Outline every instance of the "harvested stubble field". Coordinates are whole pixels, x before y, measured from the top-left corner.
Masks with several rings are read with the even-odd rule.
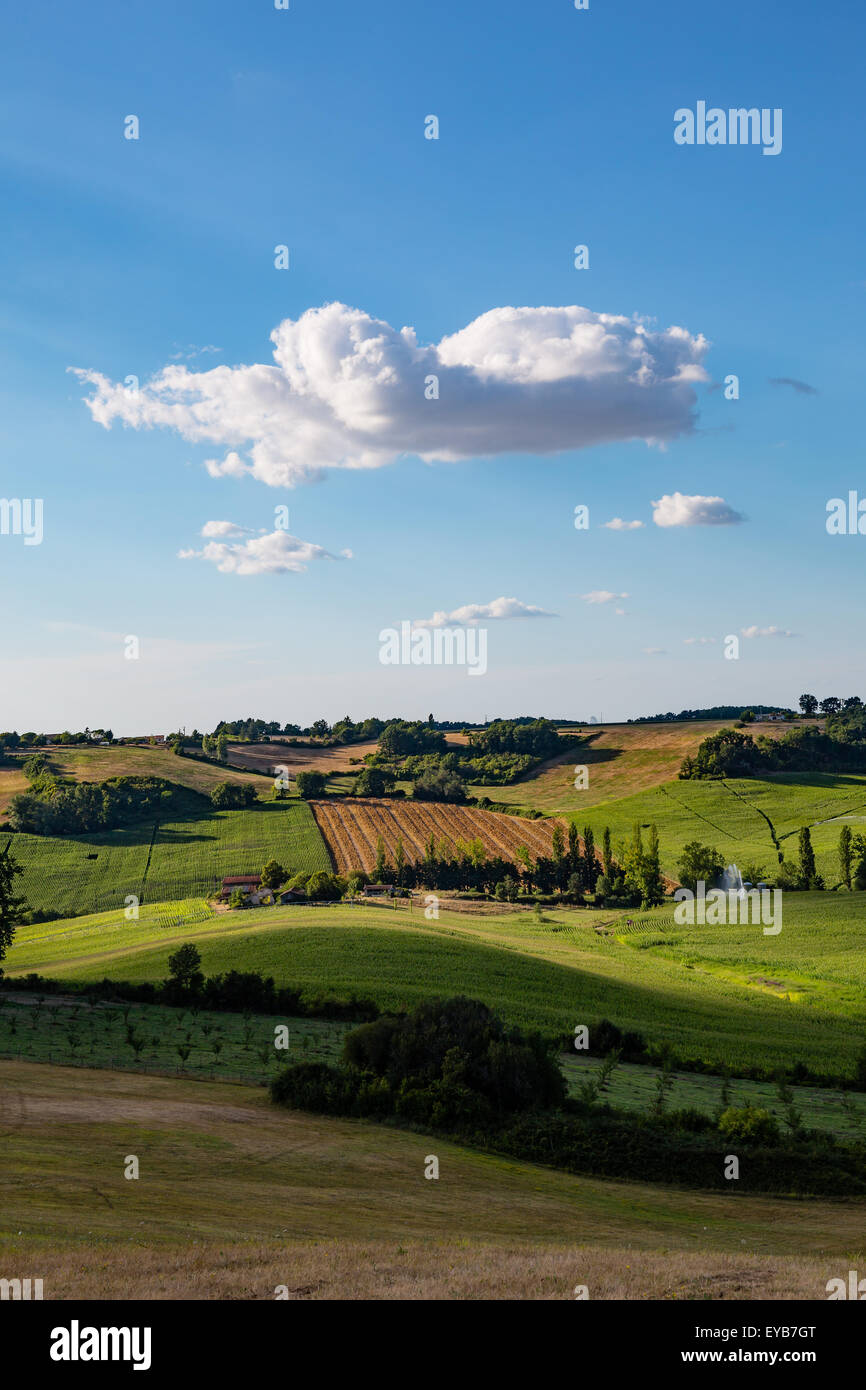
[[[586,742],[555,756],[509,787],[473,786],[474,794],[508,801],[518,807],[534,807],[550,815],[557,812],[577,814],[642,793],[676,779],[684,757],[694,754],[703,740],[722,729],[734,727],[736,720],[720,721],[698,720],[603,726],[584,730]],[[744,732],[779,739],[792,728],[788,724],[759,722]],[[574,768],[580,765],[588,768],[588,787],[575,788]]]
[[[0,1228],[0,1257],[7,1277],[27,1275],[37,1255],[46,1299],[95,1298],[273,1299],[278,1285],[286,1285],[291,1298],[573,1299],[576,1284],[587,1284],[591,1299],[826,1298],[826,1280],[844,1274],[864,1250],[866,1207],[857,1201],[805,1201],[709,1193],[583,1178],[435,1140],[442,1181],[425,1182],[424,1163],[431,1141],[422,1135],[366,1123],[276,1109],[261,1090],[245,1086],[2,1061],[0,1065],[0,1157],[4,1195]],[[124,1182],[122,1156],[132,1152],[140,1157],[140,1180]]]
[[[230,743],[228,752],[229,762],[260,772],[270,774],[274,766],[285,765],[293,773],[310,770],[321,771],[327,774],[341,773],[359,769],[365,756],[376,751],[377,742],[372,740],[364,743],[315,747],[294,747],[276,742],[255,744],[245,743]]]
[[[525,845],[533,857],[551,855],[553,827],[558,823],[554,818],[533,820],[475,808],[430,802],[408,802],[397,799],[343,798],[338,801],[310,801],[316,821],[332,855],[338,872],[345,873],[355,869],[370,873],[375,868],[378,837],[383,839],[389,861],[393,863],[398,839],[402,840],[406,862],[415,864],[424,859],[426,847],[432,834],[435,838],[437,853],[445,843],[451,852],[456,850],[458,841],[481,840],[487,856],[514,860],[518,846]]]

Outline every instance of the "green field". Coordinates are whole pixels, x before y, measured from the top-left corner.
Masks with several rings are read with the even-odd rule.
[[[173,1008],[155,1005],[93,1003],[31,995],[19,999],[0,995],[0,1057],[100,1068],[169,1072],[262,1084],[274,1074],[278,1066],[303,1061],[337,1063],[341,1054],[344,1034],[355,1025],[339,1022]],[[288,1026],[288,1048],[275,1049],[275,1026]]]
[[[843,1092],[829,1088],[791,1086],[795,1105],[806,1127],[825,1130],[841,1138],[862,1139],[866,1136],[866,1095],[848,1092],[852,1113],[843,1108]],[[620,1063],[616,1068],[600,1101],[619,1109],[632,1110],[647,1114],[652,1107],[657,1091],[658,1067]],[[666,1100],[666,1110],[695,1109],[713,1116],[719,1108],[723,1083],[721,1078],[704,1074],[672,1071],[670,1075],[673,1083]],[[784,1132],[786,1107],[780,1099],[774,1083],[736,1079],[730,1083],[729,1104],[735,1106],[754,1105],[768,1110],[777,1117],[780,1127]],[[574,1054],[562,1058],[570,1094],[580,1095],[580,1085],[595,1078],[602,1063],[600,1059]]]
[[[9,975],[36,972],[61,979],[155,981],[166,976],[168,954],[181,940],[195,941],[207,975],[228,970],[258,970],[278,983],[347,996],[353,992],[373,998],[384,1008],[405,1008],[428,996],[463,993],[485,1000],[509,1021],[564,1035],[606,1016],[623,1029],[641,1031],[650,1043],[670,1043],[680,1058],[736,1068],[790,1066],[799,1059],[822,1074],[850,1074],[866,1038],[866,954],[863,950],[865,894],[785,894],[782,933],[768,938],[755,926],[676,928],[669,905],[635,921],[642,930],[626,930],[626,915],[575,909],[551,911],[540,924],[529,914],[469,918],[443,910],[438,921],[426,921],[421,913],[360,907],[294,907],[222,914],[168,930],[146,922],[126,923],[122,914],[21,928],[5,962]]]
[[[30,909],[53,910],[65,915],[97,912],[124,905],[126,897],[132,894],[145,904],[213,894],[223,876],[259,872],[267,859],[276,857],[288,871],[331,869],[327,848],[308,806],[300,801],[263,802],[245,810],[215,811],[206,802],[189,799],[194,811],[187,818],[157,823],[151,822],[99,834],[60,838],[15,834],[0,839],[2,845],[11,840],[12,854],[25,870],[20,886]]]
[[[339,1021],[221,1012],[155,1005],[78,1001],[70,997],[0,994],[0,1057],[53,1064],[186,1075],[194,1077],[265,1084],[281,1065],[308,1062],[340,1063],[344,1037],[356,1024]],[[845,1137],[861,1137],[866,1129],[866,1095],[851,1093],[854,1115],[842,1107],[842,1092],[825,1088],[798,1086],[792,1088],[804,1124]],[[601,1100],[617,1108],[649,1113],[656,1093],[657,1068],[647,1065],[618,1065]],[[673,1072],[667,1109],[694,1108],[710,1115],[716,1111],[721,1097],[722,1079],[702,1074]],[[730,1104],[753,1104],[771,1110],[784,1124],[784,1107],[772,1082],[732,1081]],[[581,1084],[596,1076],[601,1060],[581,1054],[566,1054],[561,1058],[571,1094],[578,1095]],[[275,1050],[275,1027],[288,1027],[288,1047]]]
[[[610,827],[614,845],[628,843],[635,823],[658,826],[663,871],[676,878],[678,860],[686,843],[694,839],[717,848],[729,863],[757,863],[770,876],[778,866],[778,851],[773,841],[771,825],[787,859],[797,863],[797,838],[800,826],[811,826],[818,870],[830,888],[839,882],[837,848],[840,829],[846,821],[854,831],[866,829],[866,777],[823,774],[778,774],[766,779],[680,780],[670,781],[632,796],[594,806],[583,816],[573,813],[577,826],[591,825],[598,846],[604,826]]]

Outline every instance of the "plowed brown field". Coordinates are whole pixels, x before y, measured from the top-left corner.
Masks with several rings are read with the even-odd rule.
[[[318,826],[327,843],[338,872],[345,873],[357,868],[369,874],[375,867],[377,839],[382,836],[389,860],[393,864],[397,838],[402,839],[406,863],[422,861],[431,833],[435,838],[438,853],[444,840],[453,849],[458,841],[481,840],[487,856],[514,860],[517,847],[524,844],[533,858],[551,855],[553,827],[559,822],[566,834],[567,824],[552,818],[535,820],[451,804],[381,799],[342,798],[338,800],[309,802]]]

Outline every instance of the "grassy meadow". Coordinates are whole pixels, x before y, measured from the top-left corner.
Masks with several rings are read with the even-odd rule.
[[[295,1298],[505,1298],[573,1300],[576,1284],[587,1284],[591,1299],[824,1298],[826,1281],[862,1261],[866,1250],[866,1210],[859,1204],[703,1193],[575,1176],[459,1147],[439,1138],[432,1142],[440,1164],[439,1181],[424,1181],[424,1165],[432,1144],[426,1136],[377,1125],[277,1110],[259,1088],[0,1060],[0,1177],[5,1195],[0,1218],[0,1258],[7,1276],[41,1271],[47,1300],[83,1297],[272,1299],[279,1284]],[[138,1180],[123,1178],[127,1154],[139,1158]]]

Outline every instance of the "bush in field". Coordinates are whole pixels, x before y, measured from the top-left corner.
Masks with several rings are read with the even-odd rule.
[[[772,1146],[778,1143],[779,1133],[777,1120],[771,1112],[762,1108],[747,1105],[743,1107],[730,1107],[721,1114],[718,1123],[718,1129],[728,1141],[757,1145]]]
[[[323,871],[319,871],[308,878],[306,885],[306,896],[312,900],[321,900],[334,901],[339,899],[345,891],[345,881],[334,875]]]
[[[352,795],[360,797],[375,797],[380,798],[386,796],[394,781],[393,773],[377,767],[366,767],[359,774],[352,787]]]
[[[407,1082],[422,1087],[439,1082],[483,1095],[497,1113],[560,1104],[566,1096],[565,1084],[551,1049],[538,1034],[522,1034],[519,1029],[510,1029],[483,1003],[460,996],[448,1000],[424,1002],[407,1015],[383,1018],[350,1032],[344,1044],[344,1058],[353,1068],[385,1077],[394,1089]]]
[[[316,771],[304,771],[297,774],[295,779],[299,796],[303,799],[313,799],[325,795],[326,778],[324,773]]]
[[[457,772],[442,769],[423,773],[413,784],[413,798],[417,800],[452,803],[465,803],[468,797],[464,783]]]
[[[256,787],[246,783],[240,783],[220,782],[211,790],[211,802],[216,809],[240,809],[253,805],[257,799]]]

